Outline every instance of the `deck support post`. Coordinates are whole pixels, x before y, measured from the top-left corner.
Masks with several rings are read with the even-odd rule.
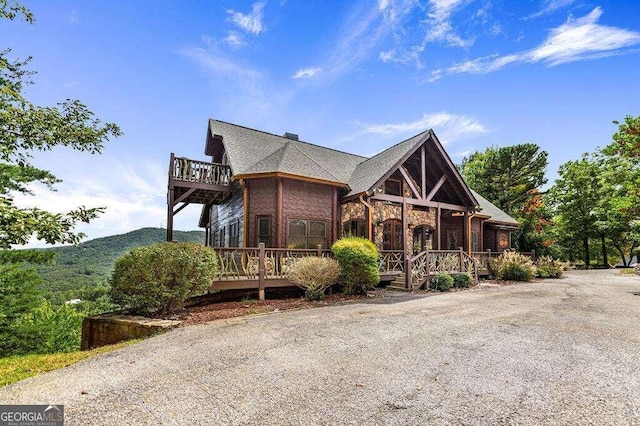
[[[459,259],[460,261],[459,272],[464,272],[464,251],[462,247],[459,247]]]
[[[265,279],[266,279],[265,275],[266,271],[265,264],[265,244],[261,242],[259,245],[259,254],[258,258],[259,264],[258,270],[259,290],[258,289],[259,296],[259,300],[264,301],[265,299]]]

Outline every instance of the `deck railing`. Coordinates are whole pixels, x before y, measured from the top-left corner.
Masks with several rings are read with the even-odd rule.
[[[475,258],[467,254],[461,248],[458,250],[426,250],[407,260],[406,288],[413,289],[417,289],[427,282],[430,276],[440,273],[456,273],[469,272],[477,283],[477,267]]]
[[[218,280],[223,281],[251,279],[255,280],[260,279],[260,271],[264,271],[262,279],[286,279],[293,265],[299,259],[312,256],[331,257],[331,251],[324,249],[320,246],[314,249],[265,248],[262,243],[258,248],[214,248],[218,259]]]
[[[231,171],[229,166],[221,164],[194,160],[182,157],[173,157],[172,153],[173,159],[170,172],[173,180],[194,183],[202,183],[216,185],[229,185],[231,178]]]
[[[384,273],[392,273],[396,272],[400,273],[404,272],[405,253],[401,250],[379,250],[379,272]]]
[[[499,256],[504,252],[496,252],[489,250],[482,252],[472,252],[471,255],[476,261],[477,268],[479,274],[486,275],[490,273],[490,260]],[[522,255],[530,257],[535,263],[536,259],[536,254],[534,250],[529,252],[517,252]]]

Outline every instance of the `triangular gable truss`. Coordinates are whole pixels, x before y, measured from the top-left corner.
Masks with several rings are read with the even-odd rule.
[[[454,210],[475,211],[478,203],[473,194],[463,180],[460,174],[434,133],[431,129],[423,135],[406,153],[369,188],[368,194],[374,194],[372,198],[377,199],[385,199],[389,201],[404,201],[413,204],[446,208]],[[381,194],[376,194],[375,189],[380,187],[393,175],[400,175],[411,190],[413,197],[409,199]],[[444,198],[449,200],[458,199],[456,203],[440,201]],[[419,176],[419,183],[414,179],[415,175]],[[418,153],[419,160],[416,165],[416,153]],[[414,159],[411,166],[408,163],[410,159]]]

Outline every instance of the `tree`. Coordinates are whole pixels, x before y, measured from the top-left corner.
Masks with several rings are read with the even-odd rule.
[[[51,188],[61,181],[50,172],[31,165],[34,151],[46,151],[58,146],[63,146],[93,154],[101,152],[104,143],[110,139],[121,135],[121,129],[114,123],[102,123],[81,101],[68,99],[51,107],[36,106],[23,96],[25,86],[33,82],[29,79],[34,73],[25,68],[31,59],[21,60],[9,58],[11,50],[0,51],[0,249],[9,249],[13,245],[26,244],[33,235],[48,243],[76,243],[84,236],[80,233],[74,233],[74,227],[80,222],[88,222],[102,212],[102,208],[77,208],[66,213],[55,213],[36,208],[17,208],[14,203],[12,193],[32,194],[29,185],[37,182]],[[0,0],[0,18],[14,19],[20,15],[28,23],[34,23],[34,17],[28,9],[14,1]]]
[[[612,147],[617,143],[615,142],[598,154],[603,165],[601,176],[603,183],[603,191],[600,201],[600,215],[602,219],[601,226],[615,249],[620,253],[624,266],[628,266],[628,262],[634,255],[635,250],[640,246],[640,160],[640,155],[637,159],[632,156],[622,154]],[[614,139],[621,133],[619,132],[614,135]]]
[[[524,143],[511,146],[501,147],[490,147],[483,152],[476,152],[468,158],[463,159],[461,170],[463,177],[468,184],[491,202],[518,220],[522,226],[518,234],[518,248],[528,250],[541,248],[542,239],[540,234],[547,222],[543,216],[544,208],[539,188],[546,183],[545,173],[548,162],[548,152],[540,150],[538,144],[530,143]]]
[[[614,120],[613,123],[619,126],[618,130],[612,137],[613,141],[604,151],[606,155],[612,156],[619,155],[623,157],[638,161],[640,161],[640,117],[625,116],[624,124]]]
[[[589,239],[597,235],[597,224],[600,218],[598,208],[603,193],[602,168],[602,164],[588,154],[584,154],[582,159],[577,161],[570,161],[562,165],[559,170],[559,177],[548,193],[548,198],[554,209],[555,213],[554,221],[559,228],[561,237],[566,240],[582,244],[584,252],[584,261],[587,268],[590,264]]]

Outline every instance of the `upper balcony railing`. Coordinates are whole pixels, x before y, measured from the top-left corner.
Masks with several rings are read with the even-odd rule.
[[[173,180],[178,181],[186,182],[228,186],[231,180],[231,171],[229,166],[221,164],[205,162],[181,157],[174,157],[172,153],[170,176]]]

